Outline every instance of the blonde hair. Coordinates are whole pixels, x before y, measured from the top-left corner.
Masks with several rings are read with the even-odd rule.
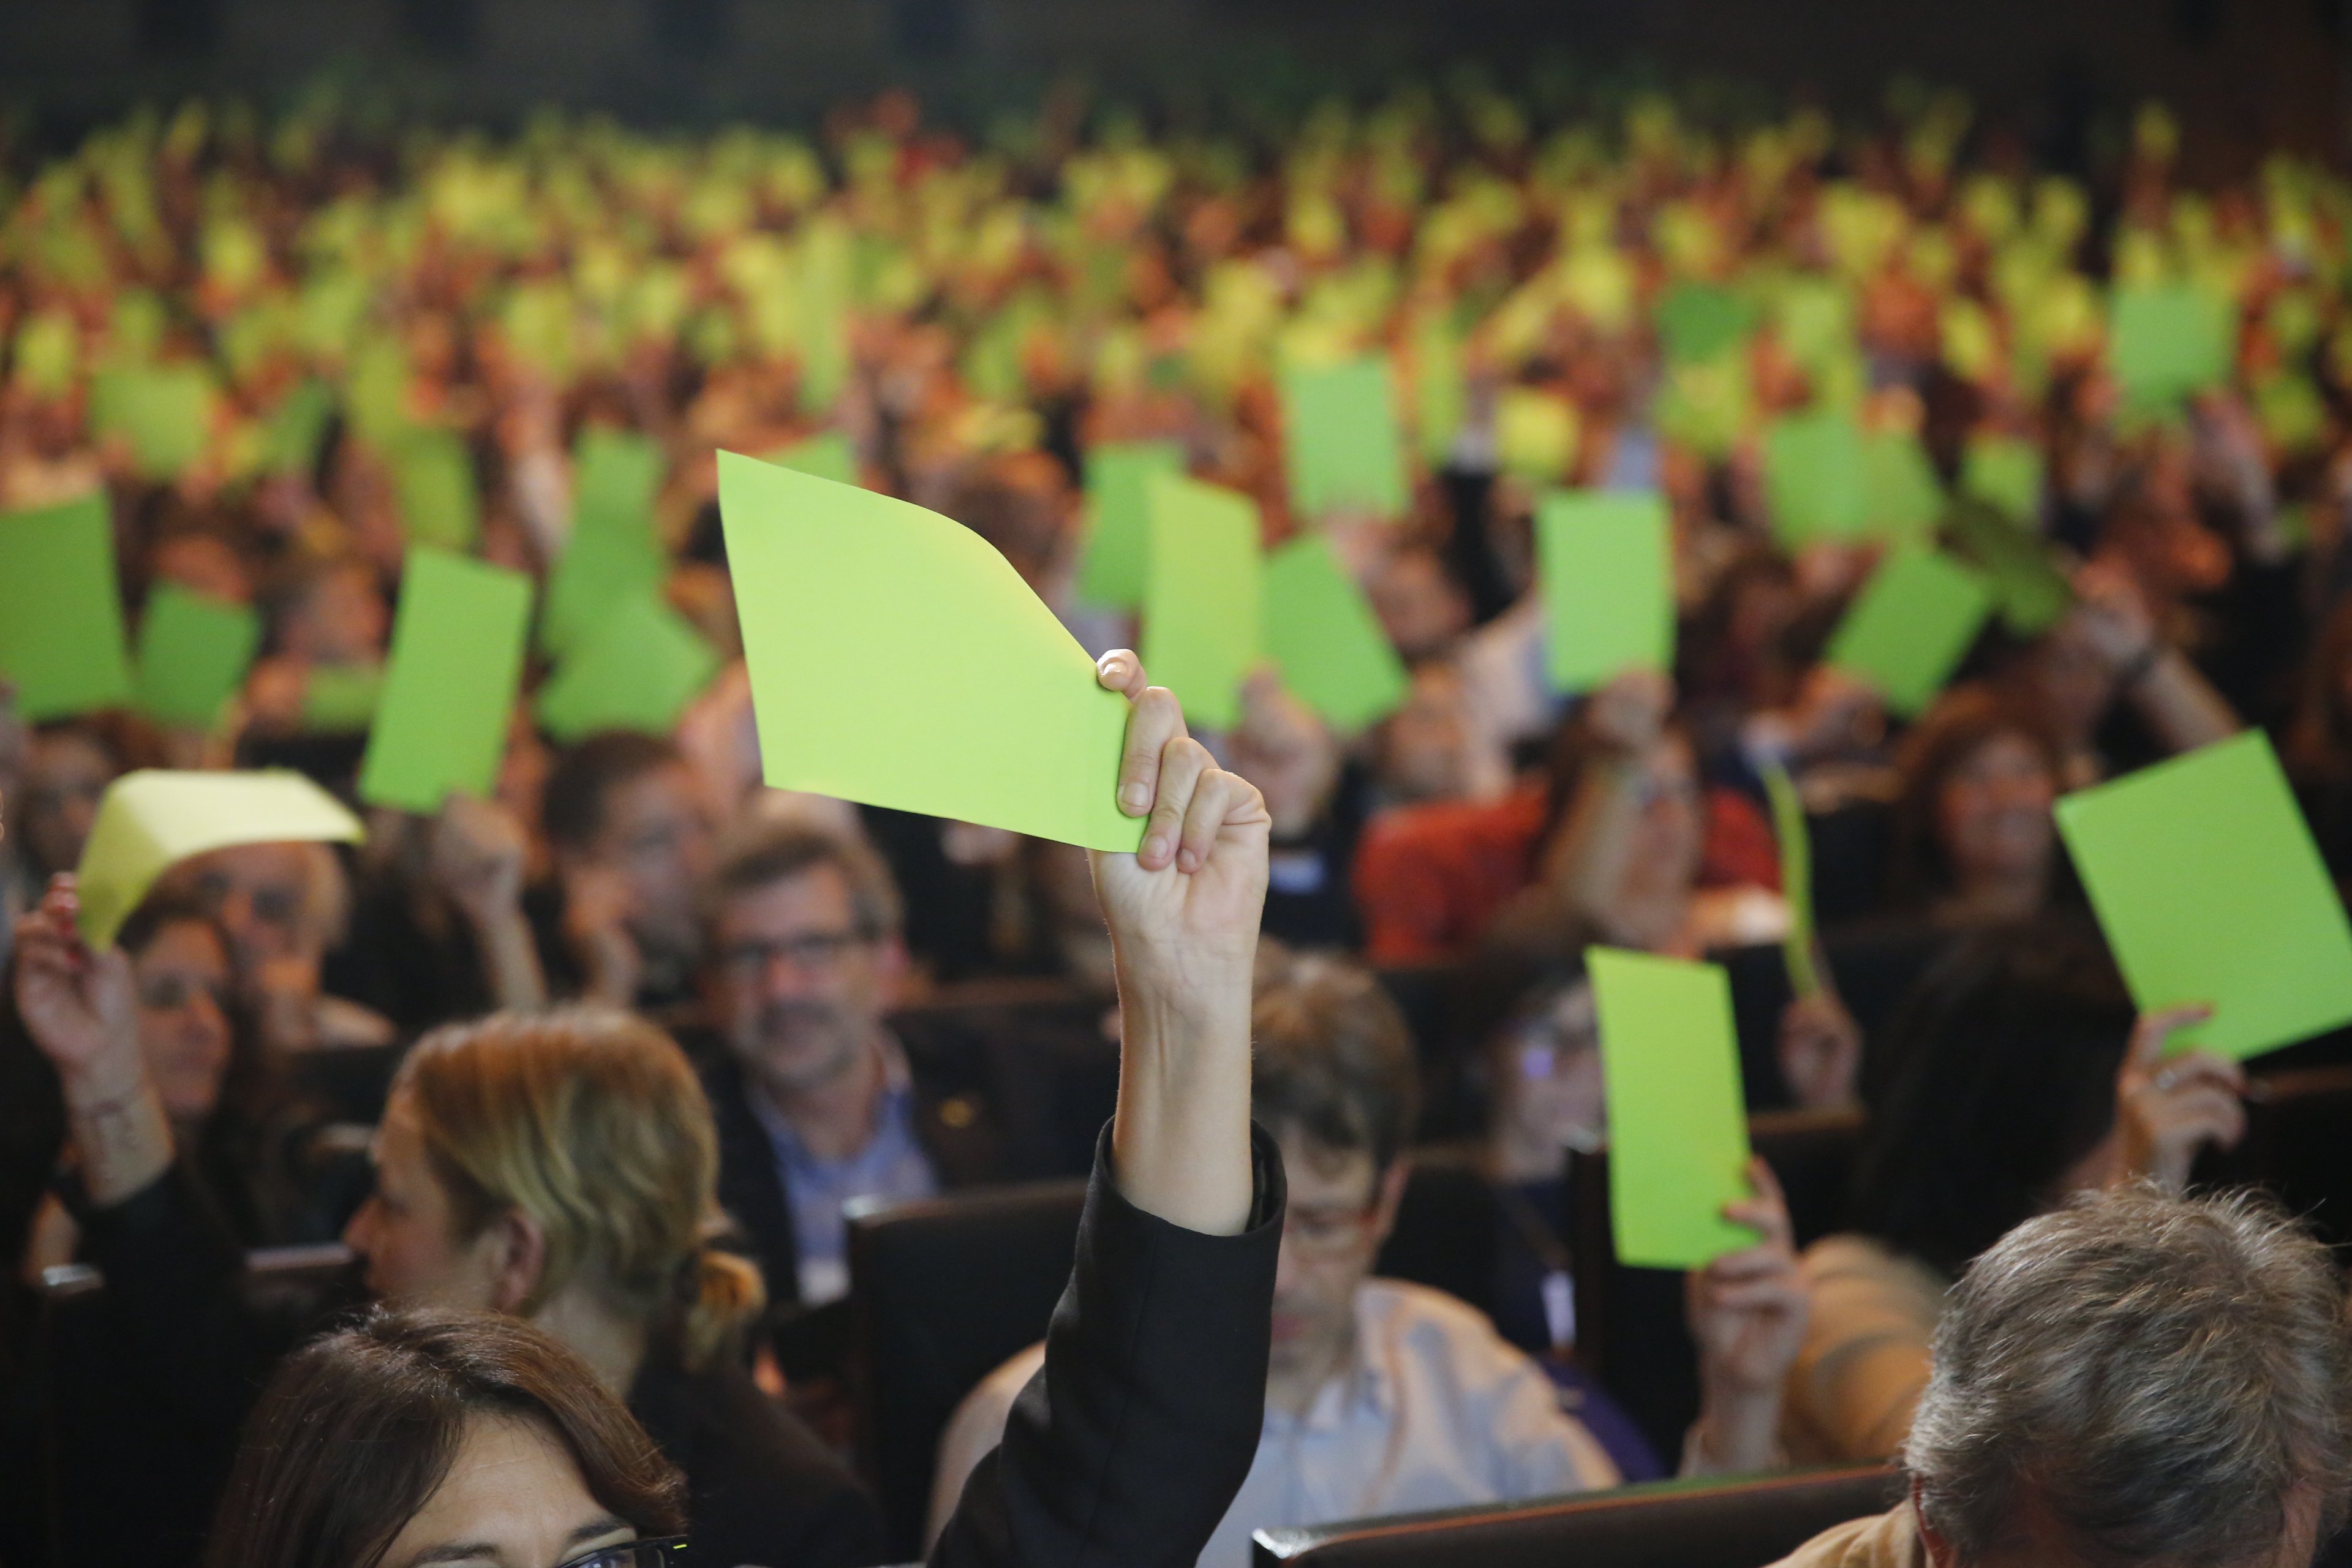
[[[393,1087],[415,1111],[428,1157],[452,1201],[459,1239],[470,1239],[507,1209],[521,1210],[545,1235],[545,1259],[525,1316],[575,1281],[585,1281],[612,1307],[661,1331],[675,1329],[688,1368],[699,1370],[735,1347],[765,1302],[760,1276],[751,1262],[707,1244],[724,1221],[717,1204],[718,1142],[707,1098],[683,1053],[663,1030],[624,1012],[578,1006],[537,1014],[500,1014],[430,1032],[411,1052]]]

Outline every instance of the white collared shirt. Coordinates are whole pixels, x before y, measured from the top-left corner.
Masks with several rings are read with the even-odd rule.
[[[1443,1292],[1400,1281],[1373,1279],[1357,1291],[1355,1351],[1344,1371],[1324,1386],[1303,1418],[1269,1407],[1250,1475],[1199,1561],[1207,1568],[1246,1568],[1255,1530],[1574,1492],[1619,1484],[1617,1468],[1588,1430],[1560,1409],[1552,1383],[1533,1361],[1501,1339],[1483,1314]],[[970,1471],[1000,1439],[1010,1405],[1044,1360],[1040,1344],[1006,1362],[965,1399],[943,1436],[930,1515],[934,1533],[953,1508]]]

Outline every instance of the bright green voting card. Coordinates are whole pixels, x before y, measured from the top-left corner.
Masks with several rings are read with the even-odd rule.
[[[1873,538],[1895,541],[1924,542],[1930,537],[1946,503],[1942,484],[1922,444],[1916,436],[1901,431],[1875,431],[1864,437],[1864,468],[1866,532]]]
[[[1339,731],[1358,731],[1384,718],[1402,702],[1409,684],[1404,667],[1358,583],[1341,565],[1326,538],[1309,535],[1291,542],[1266,559],[1264,575],[1264,647],[1279,669],[1285,687]]]
[[[1956,557],[1981,571],[1987,578],[2002,622],[2020,637],[2035,637],[2055,624],[2074,604],[2073,589],[2055,548],[2032,530],[2030,521],[2018,521],[1994,505],[1972,497],[1964,497],[1948,511],[1941,533]]]
[[[242,683],[260,642],[260,616],[247,605],[217,600],[164,582],[151,592],[141,621],[135,700],[141,710],[162,723],[208,730]]]
[[[404,537],[412,543],[461,551],[472,548],[479,534],[480,500],[471,454],[462,436],[452,430],[416,426],[400,436],[390,450],[394,487]]]
[[[1239,721],[1239,687],[1262,656],[1263,600],[1259,518],[1255,503],[1237,491],[1188,479],[1162,477],[1150,491],[1150,525],[1141,652],[1150,679],[1174,691],[1191,725],[1225,731]]]
[[[108,503],[100,493],[52,506],[0,514],[0,678],[14,682],[17,714],[35,722],[123,703],[131,699],[132,683],[116,577]]]
[[[386,674],[358,781],[362,800],[416,813],[436,813],[452,792],[485,797],[492,792],[506,743],[530,612],[531,582],[520,574],[426,547],[416,547],[406,557]]]
[[[1366,357],[1328,365],[1293,367],[1281,375],[1284,439],[1291,502],[1301,525],[1312,525],[1333,511],[1355,510],[1385,519],[1399,517],[1407,510],[1409,496],[1402,440],[1390,368],[1384,358]]]
[[[1111,443],[1091,448],[1085,458],[1085,495],[1089,524],[1076,586],[1077,595],[1087,603],[1108,608],[1133,609],[1141,605],[1149,554],[1150,485],[1156,476],[1184,473],[1183,449],[1171,442]]]
[[[1893,711],[1907,718],[1924,711],[1947,683],[1980,631],[1991,607],[1991,592],[1982,575],[1933,552],[1901,546],[1887,555],[1843,620],[1827,650],[1826,662],[1874,686]]]
[[[1759,1241],[1752,1230],[1722,1218],[1723,1207],[1752,1195],[1745,1173],[1750,1155],[1727,976],[1719,966],[1595,947],[1586,953],[1599,1018],[1609,1133],[1611,1208],[1618,1260],[1634,1268],[1694,1268]]]
[[[1834,410],[1821,410],[1780,418],[1766,430],[1764,447],[1766,492],[1776,537],[1791,548],[1824,540],[1851,540],[1863,536],[1868,528],[1870,498],[1862,433],[1849,415]]]
[[[2189,1003],[2210,1003],[2215,1016],[2180,1041],[2231,1058],[2246,1058],[2352,1022],[2352,930],[2267,736],[2252,731],[2063,799],[2056,809],[2059,826],[2134,997],[2143,1012]]]
[[[2118,289],[2111,303],[2107,351],[2109,367],[2126,407],[2144,413],[2167,413],[2192,394],[2218,384],[2229,375],[2234,347],[2235,323],[2231,303],[2200,284],[2186,282]]]
[[[101,432],[123,437],[141,478],[160,482],[173,481],[200,459],[211,437],[215,401],[212,378],[201,365],[187,363],[121,367],[101,373],[92,388],[91,423]]]
[[[895,499],[722,451],[719,458],[721,510],[768,784],[965,821],[1101,849],[1134,851],[1144,823],[1120,815],[1115,795],[1129,705],[1098,685],[1093,662],[993,546],[961,524]]]
[[[541,723],[554,739],[568,743],[598,730],[625,730],[653,734],[668,734],[688,704],[707,686],[720,664],[717,651],[675,610],[647,595],[616,604],[581,635],[538,697],[537,712]]]
[[[1673,365],[1711,361],[1735,348],[1754,326],[1755,312],[1749,302],[1721,286],[1685,280],[1664,294],[1654,308],[1653,321],[1667,363]]]
[[[1672,664],[1676,631],[1669,520],[1664,499],[1655,493],[1580,490],[1548,495],[1538,511],[1538,568],[1547,624],[1547,675],[1555,691],[1585,692],[1628,670],[1666,670]]]
[[[357,841],[363,836],[360,822],[349,810],[308,778],[289,771],[209,772],[138,770],[114,780],[102,798],[78,870],[80,931],[91,948],[104,949],[163,871],[183,858],[238,844],[307,841]]]
[[[352,733],[368,730],[382,697],[384,671],[381,664],[370,663],[344,665],[313,665],[305,672],[300,722],[306,731],[323,733]]]
[[[837,483],[855,485],[860,481],[856,453],[847,437],[839,431],[827,431],[809,437],[768,455],[767,461]]]
[[[2011,519],[2030,526],[2039,522],[2044,468],[2040,451],[2032,442],[2014,437],[1990,435],[1971,437],[1963,453],[1958,487],[1961,492],[1995,507]]]
[[[658,447],[643,436],[592,426],[582,434],[575,455],[572,522],[568,539],[550,577],[540,628],[541,647],[560,653],[611,606],[632,595],[658,595],[667,575],[667,563],[655,533],[653,510],[664,463]]]

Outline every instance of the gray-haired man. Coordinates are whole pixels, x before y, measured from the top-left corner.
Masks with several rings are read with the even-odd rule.
[[[1974,1265],[1956,1289],[1935,1339],[1936,1369],[1904,1453],[1913,1496],[1890,1514],[1842,1526],[1802,1548],[1779,1568],[2305,1568],[2341,1517],[2352,1474],[2352,1348],[2347,1347],[2343,1289],[2325,1249],[2258,1199],[2239,1195],[2189,1202],[2137,1189],[2099,1194],[2017,1227]]]

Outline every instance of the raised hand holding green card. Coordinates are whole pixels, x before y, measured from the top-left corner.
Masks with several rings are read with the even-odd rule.
[[[0,677],[15,684],[16,711],[26,721],[36,722],[127,702],[132,694],[132,683],[117,584],[108,504],[103,494],[95,493],[59,505],[0,514]]]
[[[208,730],[218,719],[224,706],[241,686],[261,638],[260,616],[249,606],[211,598],[164,582],[150,592],[140,631],[136,702],[141,710],[162,723]]]
[[[310,841],[357,841],[364,836],[359,820],[339,802],[303,775],[290,772],[189,772],[140,769],[116,779],[103,796],[81,856],[77,877],[80,931],[90,947],[105,948],[163,869],[188,857],[238,844]]]
[[[2141,1011],[2201,1002],[2215,1008],[2211,1020],[2178,1037],[2180,1044],[2241,1058],[2324,1033],[2352,1020],[2352,929],[2267,736],[2250,732],[2063,799],[2057,805],[2057,822],[2112,949]]]
[[[1674,659],[1675,616],[1669,518],[1663,498],[1654,493],[1582,490],[1547,495],[1538,511],[1538,574],[1547,623],[1547,675],[1555,691],[1573,694],[1590,690],[1629,670],[1666,670]]]
[[[1827,649],[1826,662],[1874,686],[1895,713],[1911,718],[1925,710],[1941,690],[1980,631],[1992,605],[1990,589],[1981,575],[1935,552],[1905,547],[1890,552],[1847,613]]]
[[[1719,966],[1596,947],[1586,953],[1598,1014],[1609,1131],[1611,1210],[1618,1261],[1632,1267],[1693,1269],[1759,1241],[1755,1233],[1721,1216],[1726,1205],[1751,1196],[1745,1173],[1750,1155],[1727,976]]]
[[[1094,663],[998,552],[965,526],[896,499],[723,452],[719,457],[721,511],[768,784],[1110,850],[1135,851],[1144,825],[1120,814],[1114,798],[1128,714],[1124,699],[1097,686]]]
[[[451,792],[487,797],[495,786],[522,664],[532,589],[524,574],[434,549],[412,548],[405,563],[385,678],[359,777],[359,794],[364,801],[425,815],[438,811]]]
[[[1188,479],[1161,477],[1151,487],[1150,551],[1143,613],[1143,658],[1151,680],[1175,692],[1190,723],[1211,730],[1230,730],[1239,720],[1239,687],[1262,656],[1262,575],[1259,518],[1255,505],[1240,492]]]
[[[1089,449],[1085,458],[1085,493],[1088,526],[1076,591],[1082,601],[1107,608],[1135,609],[1141,604],[1149,557],[1150,486],[1157,476],[1181,476],[1184,470],[1183,449],[1171,442],[1108,443]]]
[[[1281,376],[1285,449],[1291,502],[1301,524],[1312,524],[1335,510],[1359,510],[1384,519],[1402,515],[1409,500],[1402,436],[1389,364],[1383,357],[1367,357],[1328,365],[1293,367]]]
[[[1358,731],[1387,716],[1402,702],[1409,684],[1405,668],[1360,585],[1340,563],[1328,538],[1313,535],[1292,541],[1266,559],[1264,580],[1264,646],[1279,670],[1285,686],[1337,730]]]

